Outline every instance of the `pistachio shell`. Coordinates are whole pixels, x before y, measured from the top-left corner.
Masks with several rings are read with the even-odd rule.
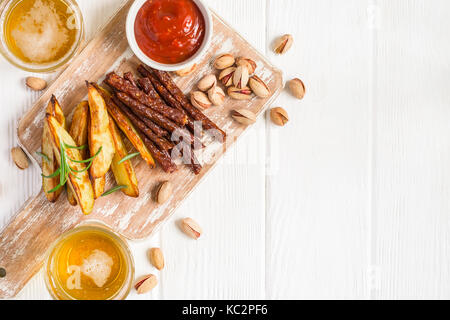
[[[182,77],[187,76],[193,73],[197,68],[197,64],[193,64],[193,65],[187,67],[183,69],[174,72],[179,76]]]
[[[150,274],[144,277],[139,281],[135,284],[135,289],[137,290],[138,294],[143,294],[147,293],[153,289],[157,284],[158,282],[156,276],[152,274]]]
[[[256,115],[252,112],[246,109],[239,109],[241,110],[236,110],[232,111],[231,116],[232,114],[233,119],[240,123],[245,125],[249,125],[255,123],[256,121]]]
[[[221,72],[219,76],[219,80],[221,81],[224,86],[231,86],[233,83],[233,76],[236,69],[235,67],[230,67],[226,69],[225,69]]]
[[[276,107],[270,110],[270,115],[272,122],[279,126],[284,126],[289,120],[288,114],[287,113],[283,108],[279,107]]]
[[[23,170],[27,169],[29,165],[28,158],[24,152],[20,147],[15,147],[11,149],[11,155],[14,162],[19,169]]]
[[[204,77],[200,80],[197,86],[199,90],[205,92],[216,86],[217,82],[217,79],[215,75],[211,74]]]
[[[300,79],[296,78],[295,78],[291,80],[288,85],[291,92],[296,98],[301,100],[304,96],[306,91],[304,84]]]
[[[27,77],[26,80],[26,85],[31,89],[35,91],[40,91],[46,88],[47,86],[47,82],[43,79],[35,77]]]
[[[207,95],[203,92],[199,91],[196,91],[191,93],[191,103],[196,107],[202,109],[207,109],[212,106],[212,104]]]
[[[235,61],[235,59],[233,55],[229,54],[223,54],[216,58],[216,59],[214,63],[214,67],[217,69],[221,70],[225,69],[234,65]]]
[[[172,193],[172,184],[168,181],[164,181],[159,187],[157,195],[157,200],[158,204],[162,204],[166,202],[169,198]]]
[[[247,68],[243,66],[238,66],[235,71],[233,77],[233,83],[236,88],[241,89],[247,86],[249,79],[249,73]]]
[[[225,100],[225,94],[223,90],[219,87],[212,87],[208,92],[208,97],[212,104],[216,106],[222,106]]]
[[[292,35],[288,34],[286,34],[279,38],[274,42],[274,49],[275,53],[279,54],[283,54],[287,52],[292,46],[293,42],[293,38]]]
[[[249,74],[253,74],[255,71],[257,67],[256,63],[251,59],[247,58],[239,58],[238,60],[237,58],[236,65],[239,66],[243,66],[247,68],[249,73]]]
[[[259,97],[264,98],[268,97],[271,93],[270,90],[263,80],[261,80],[258,76],[254,75],[256,76],[251,77],[249,81],[249,85],[252,90],[255,94],[255,95]]]
[[[164,261],[164,256],[161,249],[159,248],[151,248],[148,253],[149,259],[153,266],[159,270],[161,270],[163,269],[165,264]]]
[[[202,229],[198,224],[197,222],[190,218],[186,218],[181,221],[181,228],[184,233],[190,237],[197,240],[201,235],[202,233]]]
[[[228,90],[228,95],[232,98],[238,100],[248,100],[252,99],[252,92],[249,87],[245,87],[241,89],[234,87],[229,87]]]

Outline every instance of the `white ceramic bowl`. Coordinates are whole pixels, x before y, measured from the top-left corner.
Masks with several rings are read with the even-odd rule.
[[[153,60],[143,53],[136,41],[134,27],[137,14],[140,9],[147,0],[136,0],[132,5],[127,16],[126,27],[126,33],[129,45],[136,56],[145,64],[153,68],[164,71],[177,71],[188,67],[198,62],[208,49],[210,44],[213,32],[213,23],[211,14],[207,6],[200,0],[191,0],[197,5],[203,16],[205,21],[205,34],[203,42],[197,52],[187,60],[177,64],[164,64]]]

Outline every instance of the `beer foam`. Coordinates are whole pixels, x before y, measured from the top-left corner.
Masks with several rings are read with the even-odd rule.
[[[83,260],[83,264],[81,267],[81,272],[86,276],[92,279],[95,284],[99,287],[103,287],[106,283],[111,273],[111,269],[113,265],[113,260],[108,254],[103,251],[96,249],[92,253],[88,258]]]
[[[31,61],[36,62],[43,62],[54,59],[59,51],[69,40],[69,32],[65,23],[58,14],[53,3],[49,2],[44,3],[43,0],[36,0],[30,11],[23,15],[20,22],[16,28],[11,31],[12,37],[24,56]]]

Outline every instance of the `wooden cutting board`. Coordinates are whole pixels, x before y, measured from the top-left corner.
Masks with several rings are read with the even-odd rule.
[[[139,184],[140,197],[136,199],[127,197],[120,192],[98,199],[92,214],[85,217],[78,207],[71,207],[63,193],[56,203],[49,203],[42,192],[30,199],[3,230],[0,236],[0,266],[7,271],[6,277],[0,279],[0,298],[14,297],[32,276],[40,269],[46,256],[46,251],[56,238],[85,220],[95,220],[103,222],[128,239],[144,239],[156,231],[173,213],[180,204],[194,189],[212,168],[220,157],[231,147],[247,128],[233,121],[229,114],[233,109],[246,108],[259,115],[277,97],[283,86],[282,73],[273,66],[235,31],[213,13],[214,33],[211,45],[195,73],[190,76],[176,79],[177,83],[185,93],[189,93],[201,77],[211,73],[216,73],[211,64],[215,56],[228,52],[253,59],[258,65],[256,74],[267,83],[272,93],[271,97],[264,99],[255,98],[249,101],[236,101],[228,98],[223,107],[213,107],[205,112],[207,116],[228,133],[228,140],[226,146],[215,143],[209,145],[197,156],[205,162],[201,174],[196,177],[187,166],[180,165],[177,173],[167,174],[158,168],[151,171],[147,164],[138,157],[133,159]],[[52,94],[56,96],[69,120],[73,109],[87,94],[85,81],[101,81],[107,72],[114,70],[120,73],[127,71],[135,72],[139,61],[129,49],[125,33],[125,23],[127,12],[133,1],[130,0],[117,12],[109,22],[84,49],[23,117],[18,125],[18,136],[21,145],[36,165],[40,165],[41,159],[35,152],[40,150],[44,110]],[[174,187],[172,197],[163,205],[158,205],[154,200],[156,188],[164,180],[170,180]],[[112,183],[113,178],[109,176],[107,190]]]

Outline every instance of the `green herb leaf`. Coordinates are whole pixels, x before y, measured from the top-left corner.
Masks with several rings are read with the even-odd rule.
[[[109,195],[113,193],[122,189],[127,188],[127,186],[123,185],[119,185],[105,192],[101,195],[102,197],[105,196]]]
[[[92,157],[88,159],[79,161],[80,160],[76,160],[69,158],[71,157],[67,157],[67,160],[68,158],[71,162],[80,163],[87,163],[93,161],[100,153],[102,149],[102,147],[100,147],[96,154]]]
[[[45,175],[41,173],[41,176],[45,178],[49,178],[47,179],[53,178],[59,175],[60,173],[60,168],[58,168],[54,173],[48,176]]]
[[[63,143],[65,148],[69,149],[73,149],[82,150],[86,148],[88,146],[84,145],[80,146],[80,147],[68,145],[64,143]]]
[[[126,156],[119,161],[118,164],[120,164],[137,156],[141,153],[137,152],[135,153],[133,153]]]
[[[65,157],[65,151],[64,144],[60,136],[60,185],[61,185],[65,184],[63,183],[66,176],[67,164]]]
[[[36,152],[36,154],[40,156],[47,161],[50,162],[50,160],[48,156],[43,153],[39,152]]]
[[[53,193],[60,189],[60,188],[64,186],[65,182],[64,183],[64,184],[59,183],[61,184],[59,184],[54,188],[47,192],[47,193],[51,194],[49,193]]]
[[[79,147],[69,145],[64,143],[60,136],[60,166],[54,173],[49,176],[41,175],[45,178],[53,178],[59,175],[59,184],[54,188],[47,193],[52,193],[56,191],[65,185],[70,175],[77,179],[82,180],[74,173],[82,173],[88,170],[92,165],[94,159],[101,153],[102,147],[100,147],[96,154],[92,157],[86,160],[79,161],[70,159],[66,154],[67,149],[74,149],[81,150],[86,148],[88,146],[84,145]],[[89,163],[85,169],[79,170],[72,169],[68,161],[78,163]],[[42,156],[48,159],[48,157],[41,153],[37,153]]]
[[[71,168],[71,171],[77,173],[82,173],[88,170],[89,170],[93,163],[92,160],[87,167],[81,170],[76,170]]]
[[[82,179],[72,172],[70,172],[70,175],[78,180],[82,180]]]

